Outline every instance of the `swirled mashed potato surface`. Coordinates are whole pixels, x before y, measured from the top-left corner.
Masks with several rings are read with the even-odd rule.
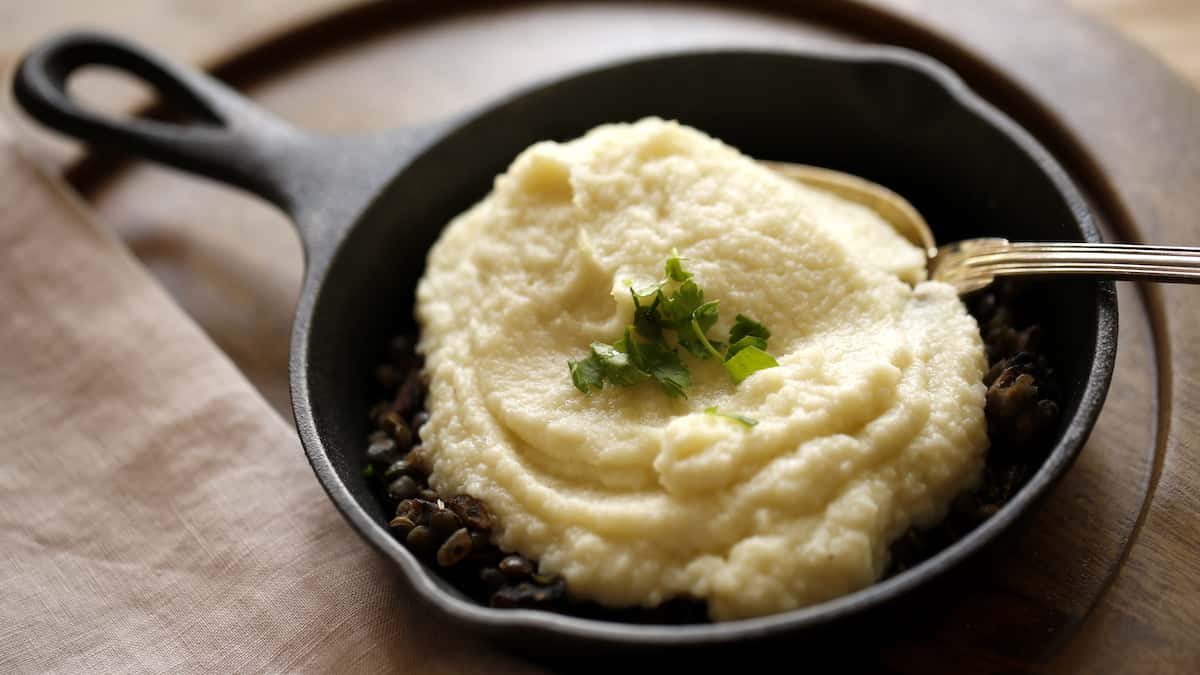
[[[977,326],[949,286],[931,281],[909,286],[897,277],[923,278],[923,257],[871,211],[781,177],[718,141],[676,123],[649,118],[633,124],[605,125],[570,143],[539,143],[522,152],[484,200],[452,221],[432,250],[418,292],[417,312],[430,382],[430,419],[421,432],[433,487],[446,494],[468,493],[484,501],[497,516],[499,546],[540,560],[540,572],[562,574],[572,595],[611,605],[654,605],[679,594],[706,599],[713,620],[727,620],[779,612],[829,599],[871,584],[888,565],[888,544],[911,526],[938,523],[952,499],[978,479],[987,445],[982,377],[986,362]],[[584,395],[571,384],[566,361],[586,357],[590,342],[616,340],[633,314],[628,284],[655,280],[676,248],[708,297],[720,299],[721,319],[711,334],[725,334],[736,312],[752,316],[771,328],[770,350],[780,363],[733,385],[720,364],[686,357],[694,382],[687,399],[669,399],[653,381]],[[753,429],[703,412],[711,406],[759,420]]]

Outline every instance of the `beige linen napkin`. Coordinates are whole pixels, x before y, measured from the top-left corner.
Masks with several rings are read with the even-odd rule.
[[[0,619],[0,672],[205,672],[392,671],[429,673],[526,671],[531,668],[428,614],[397,581],[397,572],[363,543],[335,511],[310,471],[294,433],[114,238],[88,220],[81,209],[15,152],[12,136],[0,119]]]

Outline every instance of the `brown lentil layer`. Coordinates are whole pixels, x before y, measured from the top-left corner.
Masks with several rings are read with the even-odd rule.
[[[482,502],[468,495],[440,495],[427,484],[427,470],[411,450],[420,444],[420,428],[429,417],[424,405],[426,387],[422,374],[422,361],[413,348],[413,336],[403,335],[390,340],[387,360],[375,369],[381,399],[368,411],[374,428],[368,438],[364,459],[364,476],[387,513],[393,514],[388,524],[394,536],[437,573],[474,600],[495,607],[528,607],[614,621],[649,623],[696,623],[706,621],[705,604],[694,600],[676,599],[654,609],[609,609],[594,603],[573,601],[567,598],[564,579],[539,575],[534,562],[518,554],[506,553],[493,544],[490,535],[495,519]]]
[[[562,577],[538,575],[535,561],[499,549],[489,538],[495,520],[484,504],[468,495],[440,495],[427,484],[427,471],[410,451],[420,443],[420,429],[427,417],[421,357],[414,352],[414,337],[402,334],[389,342],[387,359],[375,371],[381,398],[369,411],[374,428],[367,440],[363,473],[386,512],[394,514],[388,524],[393,534],[437,573],[473,600],[495,607],[528,607],[611,621],[664,624],[708,622],[705,602],[692,598],[676,598],[654,608],[611,608],[568,598],[566,584]],[[979,488],[955,500],[942,524],[925,530],[912,529],[892,544],[888,577],[916,565],[950,545],[999,510],[1022,487],[1047,456],[1057,429],[1060,397],[1053,370],[1039,350],[1040,326],[1021,315],[1017,308],[1024,307],[1019,286],[1002,282],[968,300],[968,309],[978,321],[987,352],[989,370],[983,382],[988,386],[985,411],[991,444]]]
[[[1048,456],[1058,429],[1060,392],[1054,370],[1041,352],[1041,327],[1030,314],[1031,294],[1028,286],[1011,280],[1000,280],[986,290],[965,299],[968,309],[978,322],[986,350],[989,369],[984,378],[987,387],[985,413],[990,444],[980,484],[973,492],[962,495],[953,502],[946,516],[939,525],[925,530],[911,529],[892,544],[890,565],[885,578],[917,565],[954,543],[995,513],[1020,490]]]

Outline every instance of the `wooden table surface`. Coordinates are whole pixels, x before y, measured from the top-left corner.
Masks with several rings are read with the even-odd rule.
[[[0,66],[11,62],[39,37],[74,26],[108,27],[147,40],[168,31],[174,55],[194,63],[212,62],[233,47],[264,39],[281,27],[313,19],[334,10],[354,4],[356,0],[250,0],[240,3],[237,10],[215,10],[207,0],[106,0],[55,0],[37,3],[6,2],[0,8]],[[1066,0],[1069,4],[1108,24],[1128,38],[1147,49],[1193,83],[1200,86],[1200,3],[1193,0]]]
[[[149,44],[162,45],[175,58],[201,66],[219,62],[224,57],[249,44],[265,41],[293,26],[317,20],[352,6],[364,4],[365,0],[248,0],[239,4],[237,9],[215,9],[209,0],[106,0],[52,0],[38,3],[12,2],[0,4],[0,68],[7,70],[33,42],[56,31],[79,27],[101,28],[118,31]],[[1128,39],[1146,49],[1194,85],[1200,88],[1200,3],[1195,0],[1066,0],[1067,4],[1111,27]],[[106,101],[114,109],[131,109],[145,100],[145,92],[111,81],[93,87],[96,98]],[[61,145],[53,160],[61,166],[79,156]],[[1055,0],[1022,0],[1026,2],[1059,2]],[[920,2],[899,2],[916,6]]]
[[[1200,86],[1200,3],[1193,0],[1070,0],[1070,4],[1112,26],[1126,37],[1152,52],[1196,86]]]
[[[1191,214],[1200,210],[1200,138],[1200,96],[1106,29],[1059,5],[1039,2],[958,3],[953,0],[868,0],[839,4],[818,2],[817,20],[791,18],[783,4],[764,13],[709,5],[533,5],[383,21],[368,7],[366,20],[336,25],[358,37],[317,32],[282,41],[277,37],[360,3],[343,0],[256,0],[219,12],[203,1],[97,3],[61,0],[28,8],[0,8],[1,60],[10,65],[25,46],[57,29],[80,23],[116,29],[186,62],[213,66],[259,102],[304,126],[338,132],[415,123],[442,117],[540,75],[670,40],[682,44],[870,39],[922,48],[959,70],[970,84],[1026,125],[1055,151],[1090,194],[1108,237],[1198,243],[1200,232]],[[946,591],[931,600],[931,610],[880,644],[878,664],[893,670],[1005,672],[1031,670],[1200,672],[1200,569],[1194,549],[1200,538],[1200,503],[1192,476],[1200,476],[1200,449],[1193,444],[1200,421],[1200,392],[1188,377],[1200,355],[1191,345],[1200,332],[1198,290],[1121,286],[1121,350],[1110,399],[1081,459],[1025,529],[972,571],[987,580],[962,603]],[[122,171],[73,145],[39,131],[17,117],[28,153],[71,178],[103,220],[112,226],[279,410],[286,410],[286,356],[290,311],[300,279],[300,250],[283,216],[245,195],[142,164]],[[1153,51],[1185,78],[1200,86],[1200,5],[1191,0],[1072,0],[1074,4]],[[130,110],[146,100],[146,92],[123,81],[88,74],[77,89],[83,97],[114,110]],[[550,45],[531,44],[528,35],[557,35]]]

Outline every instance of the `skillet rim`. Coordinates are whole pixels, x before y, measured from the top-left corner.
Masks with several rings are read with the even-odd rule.
[[[1077,458],[1102,409],[1115,364],[1118,324],[1117,300],[1113,281],[1097,282],[1095,348],[1079,404],[1048,457],[1024,487],[995,514],[952,545],[913,568],[849,594],[822,603],[777,614],[720,623],[676,625],[627,623],[582,618],[533,609],[494,609],[448,593],[434,575],[365,510],[337,474],[315,424],[308,380],[312,318],[320,300],[324,280],[347,238],[379,199],[380,191],[337,235],[330,252],[306,270],[303,290],[296,311],[289,362],[293,414],[302,445],[317,478],[335,506],[365,540],[396,563],[406,583],[422,601],[455,620],[486,634],[520,633],[562,636],[569,639],[632,647],[673,647],[726,644],[797,632],[850,617],[894,601],[969,559],[1008,529],[1046,495]],[[383,185],[386,192],[410,162],[460,128],[533,93],[573,79],[646,62],[729,55],[783,56],[861,65],[880,62],[917,72],[942,88],[953,103],[997,130],[1035,163],[1069,207],[1075,227],[1087,242],[1102,241],[1083,195],[1056,160],[1031,134],[968,88],[964,81],[946,65],[911,49],[882,45],[808,45],[801,47],[728,47],[655,51],[572,70],[505,94],[437,126]]]

